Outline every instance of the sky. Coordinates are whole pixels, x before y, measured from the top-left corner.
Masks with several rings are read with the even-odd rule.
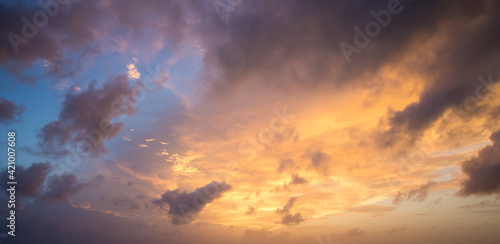
[[[50,243],[54,244],[115,243],[205,243],[314,244],[479,243],[496,244],[500,238],[500,96],[500,2],[492,0],[439,1],[421,0],[306,0],[141,0],[66,0],[14,1],[1,0],[0,9],[0,142],[4,155],[0,157],[1,192],[0,197],[0,243]],[[15,170],[8,167],[10,149],[15,149]],[[15,176],[15,195],[9,190],[9,175]],[[15,208],[8,203],[15,197]]]

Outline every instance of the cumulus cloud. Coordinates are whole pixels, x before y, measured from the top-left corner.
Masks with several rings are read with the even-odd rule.
[[[394,204],[399,204],[403,202],[405,200],[412,200],[417,202],[421,202],[425,200],[427,198],[428,192],[431,188],[437,184],[437,183],[431,180],[425,184],[421,185],[418,189],[411,190],[406,192],[398,192],[394,200],[393,201]]]
[[[290,211],[294,204],[297,199],[297,197],[292,197],[283,208],[279,209],[279,207],[276,211],[277,214],[282,216],[281,220],[281,224],[288,226],[298,225],[300,223],[306,220],[305,219],[300,213],[291,214]]]
[[[207,204],[223,196],[223,194],[231,189],[230,185],[224,182],[218,182],[214,181],[192,192],[187,193],[186,191],[181,192],[180,188],[172,191],[169,190],[162,194],[160,199],[153,200],[152,203],[166,210],[172,219],[172,223],[176,225],[189,223],[204,209]]]
[[[18,166],[16,169],[15,175],[18,183],[16,187],[18,190],[16,194],[23,197],[29,197],[33,199],[37,202],[43,201],[57,202],[55,201],[63,202],[67,202],[69,197],[81,191],[85,187],[89,185],[88,183],[79,182],[75,174],[68,174],[47,176],[52,172],[53,168],[48,162],[43,163],[34,163],[28,167]],[[8,172],[3,170],[2,173],[7,179]],[[96,177],[97,181],[99,181],[99,177]]]
[[[479,151],[478,156],[466,161],[462,163],[462,172],[468,176],[468,179],[462,183],[461,190],[457,193],[462,196],[477,195],[485,195],[500,192],[500,130],[491,134],[490,139],[493,143],[493,144],[486,147]]]
[[[0,97],[0,123],[5,123],[12,122],[19,118],[23,112],[24,112],[25,108],[21,106],[22,107],[18,106],[11,101],[7,100],[7,99],[2,97],[1,99]]]
[[[70,143],[77,146],[77,149],[89,154],[97,154],[106,150],[102,144],[105,139],[109,140],[117,135],[120,131],[123,124],[120,122],[111,123],[112,119],[122,115],[131,115],[135,113],[135,107],[134,90],[129,84],[126,76],[119,76],[114,79],[104,84],[103,88],[98,88],[95,81],[90,83],[87,89],[80,92],[71,92],[66,94],[62,109],[58,120],[49,123],[43,127],[37,135],[40,140],[39,146],[41,147],[44,153],[58,155],[68,153],[64,148],[65,144]]]
[[[34,163],[27,168],[22,166],[17,166],[16,169],[15,175],[18,180],[18,183],[16,187],[18,190],[16,194],[20,196],[37,197],[42,191],[43,185],[47,176],[51,172],[52,166],[47,162],[43,163]],[[7,179],[8,173],[6,169],[1,175],[6,176],[3,178]]]

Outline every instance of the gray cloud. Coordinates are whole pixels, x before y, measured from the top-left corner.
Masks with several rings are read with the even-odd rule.
[[[81,191],[84,187],[88,185],[87,183],[83,183],[79,182],[74,174],[67,174],[63,175],[60,175],[49,177],[46,183],[47,191],[43,194],[43,198],[52,201],[57,201],[55,200],[63,201],[67,201],[69,197]]]
[[[18,166],[16,168],[15,175],[18,183],[16,187],[19,190],[15,193],[20,196],[35,197],[41,194],[43,189],[43,185],[47,176],[50,172],[52,170],[52,166],[47,162],[43,163],[34,163],[28,167]],[[7,169],[0,174],[6,179],[8,175]]]
[[[49,64],[47,73],[60,77],[72,76],[83,65],[82,56],[91,55],[97,52],[95,45],[95,32],[97,25],[107,16],[99,6],[98,1],[69,1],[65,4],[58,4],[63,1],[40,1],[49,4],[47,12],[40,4],[19,2],[15,4],[0,4],[0,22],[9,24],[0,26],[0,35],[3,37],[0,42],[0,63],[24,82],[33,82],[36,77],[27,77],[22,71],[29,68],[36,61],[43,60]],[[45,24],[34,21],[34,16],[38,13],[44,13],[48,18]],[[68,50],[78,53],[77,57],[70,57]]]
[[[160,199],[153,200],[152,203],[165,209],[172,218],[172,223],[176,225],[190,223],[204,208],[207,204],[223,196],[223,193],[230,190],[231,186],[224,182],[216,182],[214,181],[200,188],[195,189],[195,191],[188,193],[186,191],[182,192],[178,189],[171,191],[169,190],[162,194]]]
[[[1,99],[0,97],[0,123],[7,123],[15,121],[20,117],[23,112],[24,112],[25,108],[21,106],[18,106],[11,101],[7,100],[7,99],[2,97]]]
[[[291,159],[282,159],[284,160],[280,160],[279,166],[278,168],[278,172],[281,173],[286,172],[284,171],[295,169],[296,165],[296,163]]]
[[[325,153],[321,152],[321,150],[309,150],[305,153],[305,157],[307,157],[310,161],[311,162],[310,167],[317,171],[319,173],[323,175],[329,175],[331,170],[330,169],[330,165],[332,162],[331,156]]]
[[[418,189],[411,190],[407,192],[398,192],[394,200],[393,201],[394,204],[399,204],[403,202],[405,200],[412,200],[417,202],[421,202],[425,200],[427,198],[428,192],[431,188],[437,184],[437,183],[431,180],[425,184],[421,185]]]
[[[124,208],[135,210],[135,209],[139,209],[139,205],[134,201],[128,197],[121,195],[123,196],[115,197],[111,200],[111,202],[112,204],[119,207]]]
[[[277,214],[282,216],[281,220],[281,224],[288,226],[291,226],[296,225],[306,220],[305,219],[300,213],[291,214],[290,211],[294,204],[297,199],[297,197],[293,197],[291,198],[290,198],[286,205],[281,209],[278,208],[276,211]]]
[[[293,185],[297,185],[309,183],[308,182],[305,178],[300,177],[298,174],[293,174],[292,177],[292,179],[290,183],[288,184]]]
[[[251,215],[255,214],[255,213],[257,209],[258,208],[249,205],[247,211],[244,213],[247,215]]]
[[[491,134],[490,139],[493,143],[493,144],[486,147],[479,151],[478,156],[466,161],[462,163],[462,170],[468,177],[468,179],[462,183],[461,190],[457,193],[462,196],[467,196],[476,194],[479,195],[485,195],[500,192],[500,130]]]
[[[37,135],[40,140],[39,145],[44,153],[55,155],[63,155],[69,152],[63,148],[65,144],[70,143],[76,146],[77,150],[81,150],[85,153],[90,154],[96,154],[106,151],[102,144],[105,139],[109,140],[117,135],[120,131],[123,124],[120,122],[111,123],[112,119],[122,115],[131,115],[135,113],[135,96],[133,88],[130,86],[126,76],[119,76],[114,79],[104,84],[103,88],[96,88],[96,82],[91,82],[86,90],[79,92],[71,92],[66,95],[58,120],[49,123],[43,127]]]

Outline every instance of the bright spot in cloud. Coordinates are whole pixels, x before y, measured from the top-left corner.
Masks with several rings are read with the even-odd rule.
[[[131,62],[128,66],[127,64],[128,73],[128,78],[131,79],[139,79],[141,75],[138,71],[136,65],[136,60],[134,57],[132,64]]]

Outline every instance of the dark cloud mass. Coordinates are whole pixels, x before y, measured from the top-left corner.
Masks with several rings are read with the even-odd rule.
[[[437,183],[431,180],[425,184],[421,185],[418,189],[411,190],[407,192],[398,192],[394,200],[393,201],[394,204],[399,204],[403,202],[405,200],[411,200],[415,201],[420,202],[424,201],[427,197],[428,193],[431,188],[437,184]]]
[[[18,190],[17,194],[20,196],[35,197],[41,194],[43,189],[43,185],[47,176],[50,172],[52,170],[52,166],[47,162],[43,163],[34,163],[28,167],[18,166],[16,167],[15,176],[18,180],[17,188]],[[0,174],[6,179],[9,175],[7,169]]]
[[[294,185],[296,185],[305,184],[309,182],[304,178],[301,177],[297,174],[293,174],[292,177],[292,179],[289,184]]]
[[[74,174],[66,174],[64,175],[59,175],[50,177],[46,183],[47,189],[43,196],[45,199],[53,201],[57,200],[62,201],[67,201],[68,197],[77,193],[83,189],[88,183],[83,183],[79,182]]]
[[[20,117],[23,112],[24,112],[25,108],[23,107],[18,106],[11,101],[10,101],[5,98],[0,98],[0,123],[5,123],[12,122],[16,120],[16,118]]]
[[[298,225],[300,223],[306,220],[305,219],[300,213],[290,213],[290,211],[294,204],[297,199],[297,197],[292,197],[282,209],[277,209],[276,212],[277,214],[282,216],[281,220],[281,224],[288,226]]]
[[[500,130],[491,134],[490,139],[493,143],[492,145],[486,147],[479,151],[478,156],[466,161],[462,163],[462,170],[468,177],[468,179],[462,183],[462,187],[458,194],[462,196],[475,195],[483,195],[495,193],[500,193]]]
[[[86,153],[99,153],[105,150],[102,144],[105,139],[110,139],[116,136],[120,131],[123,124],[119,122],[112,123],[111,120],[121,115],[131,115],[135,113],[135,94],[126,76],[119,76],[107,83],[101,88],[96,88],[96,82],[91,82],[86,90],[79,92],[71,92],[66,95],[58,120],[51,122],[43,127],[39,133],[40,145],[44,153],[58,155],[67,153],[67,151],[61,150],[66,143],[71,143]]]
[[[165,209],[172,219],[172,223],[176,225],[190,223],[205,207],[209,203],[223,196],[223,193],[228,191],[232,188],[230,185],[224,182],[216,182],[214,181],[200,188],[198,188],[194,191],[189,193],[176,189],[172,191],[169,190],[162,194],[160,199],[153,200],[152,203]]]

